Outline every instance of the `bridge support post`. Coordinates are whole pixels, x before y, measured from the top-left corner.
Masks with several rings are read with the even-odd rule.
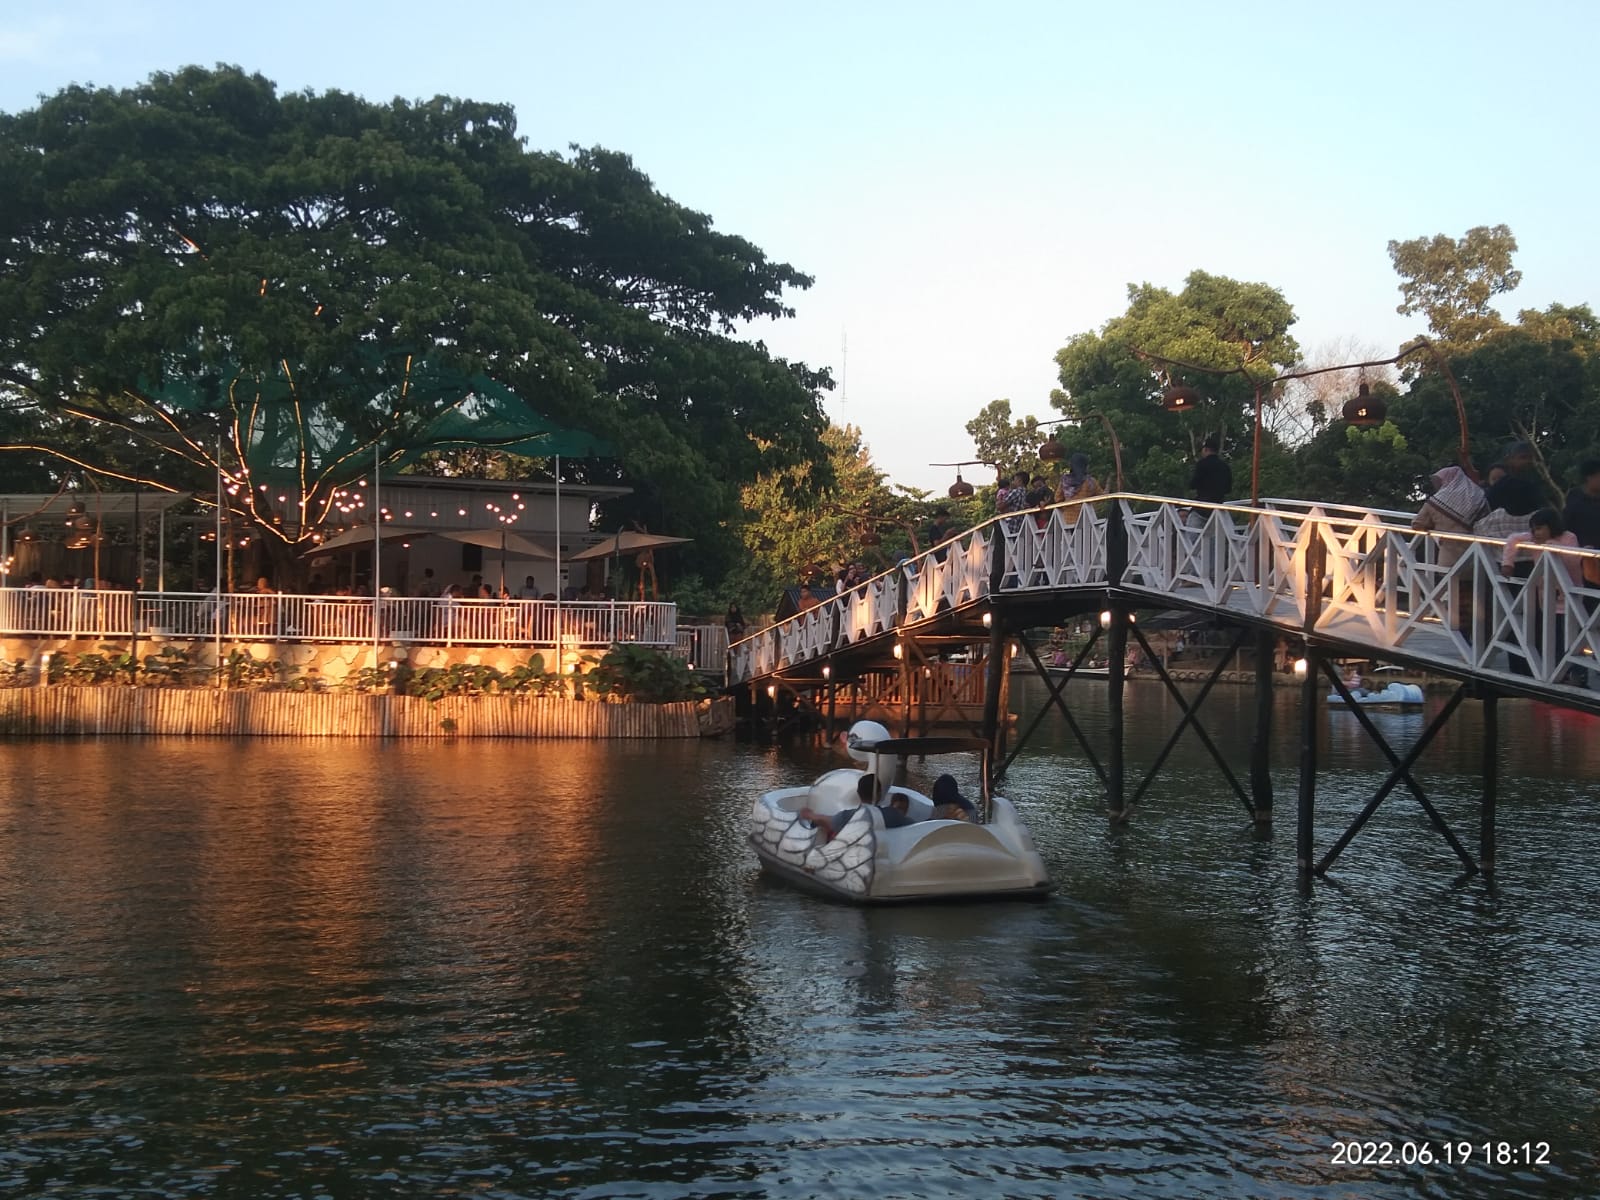
[[[1107,770],[1108,811],[1112,821],[1123,822],[1128,819],[1125,791],[1124,743],[1124,692],[1129,613],[1126,604],[1113,599],[1109,604],[1109,623],[1107,631],[1108,677],[1108,713],[1107,728],[1109,743]]]
[[[1008,691],[1009,660],[1006,625],[1003,614],[990,603],[991,621],[988,655],[985,661],[986,672],[981,735],[992,746],[991,765],[997,776],[1003,773],[1004,751],[1002,736],[1001,702],[1003,693]]]
[[[1309,644],[1305,651],[1306,670],[1300,688],[1300,738],[1296,852],[1297,865],[1302,878],[1309,878],[1313,869],[1313,829],[1317,758],[1317,742],[1320,722],[1319,703],[1321,697],[1320,666],[1321,653]]]
[[[1262,629],[1257,632],[1255,643],[1256,720],[1251,752],[1250,778],[1254,819],[1257,826],[1270,827],[1273,820],[1273,789],[1270,767],[1270,757],[1274,688],[1274,655],[1277,633],[1270,629]]]
[[[1498,726],[1497,695],[1487,691],[1482,698],[1483,735],[1482,754],[1483,795],[1480,819],[1480,849],[1477,866],[1486,877],[1492,877],[1495,871],[1497,786],[1498,782]]]
[[[900,738],[909,738],[911,733],[912,713],[912,670],[911,661],[914,644],[913,640],[901,634],[899,638],[899,650],[900,684],[902,695],[902,710]]]
[[[836,691],[836,683],[833,676],[831,659],[827,667],[827,683],[826,740],[831,743],[835,733]]]

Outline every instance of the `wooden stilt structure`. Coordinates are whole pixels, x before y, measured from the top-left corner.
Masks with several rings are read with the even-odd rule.
[[[1496,813],[1498,782],[1498,695],[1489,690],[1482,697],[1482,723],[1483,727],[1482,762],[1483,790],[1480,825],[1479,867],[1485,876],[1493,876],[1495,869],[1496,847]]]
[[[1317,743],[1320,725],[1321,682],[1318,667],[1321,655],[1315,647],[1307,646],[1305,654],[1305,672],[1300,691],[1300,719],[1299,776],[1297,804],[1296,860],[1299,871],[1303,877],[1308,877],[1313,868],[1314,814],[1317,761]]]
[[[1270,757],[1274,695],[1274,656],[1277,634],[1269,629],[1259,629],[1256,634],[1255,655],[1255,726],[1251,748],[1250,776],[1254,818],[1257,826],[1271,826],[1273,818],[1273,792]]]

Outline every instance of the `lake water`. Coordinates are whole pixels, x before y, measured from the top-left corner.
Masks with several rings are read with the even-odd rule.
[[[1454,858],[1404,793],[1393,796],[1309,897],[1295,886],[1293,692],[1279,697],[1278,829],[1261,839],[1190,735],[1128,828],[1109,828],[1092,777],[1054,714],[1006,780],[1060,887],[1050,901],[861,911],[795,894],[760,877],[742,834],[749,799],[839,763],[824,749],[700,743],[13,742],[0,753],[0,1196],[936,1197],[1502,1197],[1600,1194],[1600,922],[1595,913],[1597,722],[1504,702],[1499,882],[1459,881]],[[1326,846],[1383,776],[1350,715],[1327,714],[1318,840]],[[1469,846],[1476,846],[1477,713],[1470,703],[1418,774]],[[1130,689],[1129,769],[1152,759],[1174,717],[1162,695],[1143,683]],[[1251,697],[1243,688],[1209,702],[1204,720],[1243,771]],[[1335,1142],[1389,1142],[1396,1159],[1429,1143],[1433,1165],[1345,1165]],[[1547,1164],[1484,1164],[1483,1142],[1549,1144]],[[1072,685],[1090,732],[1104,730],[1092,689]],[[1388,715],[1382,724],[1403,741],[1423,718]],[[1466,1164],[1442,1161],[1445,1141],[1471,1144]]]

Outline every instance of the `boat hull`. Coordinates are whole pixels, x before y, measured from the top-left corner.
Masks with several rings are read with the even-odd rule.
[[[834,886],[816,879],[813,875],[764,853],[752,837],[751,844],[756,853],[763,871],[772,877],[809,894],[845,903],[867,906],[889,906],[995,900],[1044,900],[1054,889],[1054,884],[1048,881],[1016,888],[982,891],[951,891],[914,895],[851,895]]]
[[[853,807],[855,771],[832,772],[810,788],[781,789],[759,797],[751,809],[750,842],[763,868],[776,877],[812,893],[855,904],[897,904],[991,898],[1039,898],[1052,888],[1043,862],[1010,802],[995,797],[989,823],[929,819],[887,830],[880,809],[861,807],[829,841],[798,813],[802,807],[833,814]],[[932,811],[927,798],[913,792],[912,812]]]

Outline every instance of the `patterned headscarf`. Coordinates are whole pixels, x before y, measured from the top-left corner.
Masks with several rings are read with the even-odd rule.
[[[1464,528],[1469,530],[1488,510],[1483,490],[1458,466],[1451,465],[1442,468],[1431,477],[1436,489],[1427,502],[1438,508],[1441,513]]]

